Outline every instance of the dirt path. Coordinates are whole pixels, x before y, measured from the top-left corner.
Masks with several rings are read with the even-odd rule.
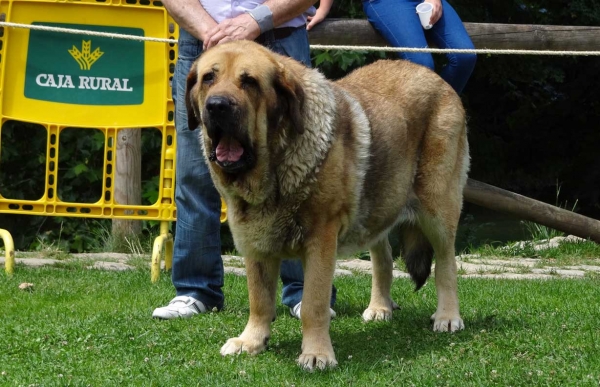
[[[546,260],[531,258],[485,258],[473,255],[463,255],[457,257],[458,272],[460,276],[470,278],[542,279],[557,278],[582,278],[589,274],[594,275],[600,274],[600,259],[593,260],[593,264],[566,266],[553,266]],[[110,270],[126,270],[150,264],[150,256],[109,253],[63,254],[58,257],[40,257],[40,253],[22,253],[18,252],[15,260],[17,264],[16,271],[21,264],[30,267],[78,265],[82,267]],[[358,259],[338,259],[335,276],[363,274],[371,274],[371,262]],[[246,275],[242,257],[224,255],[223,257],[226,273]],[[395,268],[394,273],[395,278],[408,277],[408,274]],[[0,259],[0,266],[4,265],[4,255]]]

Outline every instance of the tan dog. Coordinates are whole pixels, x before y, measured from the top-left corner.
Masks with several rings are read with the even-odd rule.
[[[434,331],[455,331],[464,328],[459,312],[454,244],[469,163],[465,116],[460,99],[450,86],[429,69],[404,61],[381,61],[359,69],[338,82],[329,82],[317,71],[251,42],[226,43],[206,51],[194,65],[188,79],[186,98],[190,130],[201,125],[203,149],[215,184],[228,206],[229,225],[238,250],[245,256],[250,302],[250,315],[246,328],[239,337],[228,340],[221,350],[222,355],[260,352],[266,348],[270,335],[270,325],[276,314],[276,292],[281,258],[301,258],[304,267],[305,283],[302,304],[302,352],[297,362],[307,370],[337,365],[329,334],[330,315],[329,307],[336,255],[369,248],[373,267],[371,302],[362,317],[366,320],[388,320],[397,306],[390,296],[393,263],[387,235],[395,226],[401,224],[403,258],[418,290],[429,276],[434,251],[437,262],[435,272],[438,307],[432,317]]]

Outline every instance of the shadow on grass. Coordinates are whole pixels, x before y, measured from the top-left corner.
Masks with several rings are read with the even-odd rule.
[[[337,360],[340,365],[350,360],[354,363],[359,363],[362,367],[388,361],[392,358],[408,360],[416,358],[420,355],[438,351],[445,347],[457,345],[468,346],[475,340],[482,330],[500,332],[516,323],[508,319],[501,318],[494,314],[481,315],[465,319],[466,329],[455,333],[433,332],[430,318],[433,311],[425,310],[409,306],[394,312],[392,321],[363,322],[361,316],[363,310],[353,305],[339,305],[340,314],[331,323],[330,332]],[[298,328],[293,335],[287,334],[283,337],[277,338],[278,332],[274,332],[272,340],[277,342],[276,348],[269,348],[281,357],[294,361],[299,357],[302,340],[302,336]],[[277,329],[275,322],[273,327]]]

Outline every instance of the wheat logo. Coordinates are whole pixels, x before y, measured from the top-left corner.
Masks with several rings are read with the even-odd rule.
[[[98,47],[91,53],[91,40],[88,41],[82,41],[82,52],[74,45],[72,49],[68,50],[72,57],[76,60],[79,65],[81,70],[90,70],[92,65],[104,54]]]

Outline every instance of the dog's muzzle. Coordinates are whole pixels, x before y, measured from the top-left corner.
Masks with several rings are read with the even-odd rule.
[[[236,103],[226,96],[210,96],[205,103],[205,124],[207,133],[213,144],[209,160],[216,163],[220,167],[227,173],[241,173],[251,168],[254,158],[251,153],[248,139],[242,123],[240,108]]]

